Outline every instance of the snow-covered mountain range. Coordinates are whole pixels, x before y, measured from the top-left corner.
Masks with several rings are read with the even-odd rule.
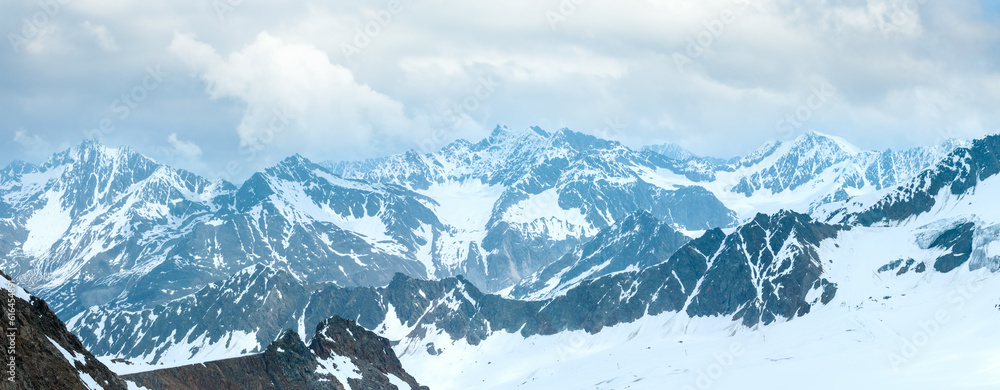
[[[394,236],[401,242],[421,242],[410,226],[430,230],[441,227],[434,214],[424,207],[419,196],[400,188],[341,179],[297,156],[257,174],[238,187],[224,182],[211,182],[193,174],[159,164],[126,148],[112,149],[90,141],[54,156],[40,166],[14,162],[0,174],[5,252],[0,265],[50,302],[57,313],[65,319],[93,305],[124,305],[163,302],[195,292],[211,282],[221,280],[250,265],[260,263],[278,265],[299,278],[320,282],[334,282],[344,285],[367,285],[388,283],[395,271],[426,278],[426,268],[411,255],[417,248],[387,243]]]
[[[36,165],[17,161],[0,171],[0,267],[42,296],[95,355],[155,364],[209,361],[262,352],[289,327],[307,338],[311,327],[333,316],[348,318],[386,338],[421,383],[436,384],[420,376],[419,368],[446,364],[480,371],[478,356],[491,356],[515,372],[520,368],[496,350],[575,335],[590,342],[638,324],[663,322],[668,334],[687,334],[708,320],[726,324],[721,335],[782,326],[855,305],[883,293],[849,275],[934,279],[1000,269],[999,218],[988,205],[1000,169],[998,136],[969,142],[955,140],[905,151],[863,151],[838,137],[810,132],[791,141],[770,143],[745,156],[726,160],[697,156],[672,144],[638,149],[565,129],[550,133],[536,127],[517,132],[500,126],[480,142],[457,141],[431,154],[408,153],[365,161],[314,163],[296,154],[236,185],[209,180],[159,164],[125,147],[112,149],[89,140]],[[880,255],[854,262],[851,256],[873,242],[870,237],[881,237],[889,247],[870,250]],[[514,375],[525,384],[542,377],[526,372]],[[894,281],[887,297],[906,294]]]
[[[610,226],[638,210],[644,210],[676,227],[691,230],[733,226],[737,221],[734,213],[702,186],[665,186],[648,178],[657,176],[657,171],[671,166],[672,160],[648,151],[635,151],[618,143],[563,129],[552,134],[536,127],[519,132],[498,126],[489,137],[477,143],[457,141],[437,152],[421,155],[413,152],[374,160],[325,164],[333,172],[341,176],[372,182],[400,185],[435,200],[434,209],[452,229],[441,237],[431,254],[437,277],[461,275],[488,290],[506,288],[562,256],[566,250],[593,237],[600,229]]]
[[[679,250],[656,262],[627,266],[625,271],[588,275],[592,278],[568,288],[562,295],[535,301],[514,300],[481,292],[472,282],[460,277],[431,281],[415,280],[399,273],[387,287],[348,288],[331,285],[310,292],[284,271],[262,266],[250,267],[219,286],[211,285],[192,297],[141,311],[126,311],[96,306],[69,322],[94,353],[149,362],[201,361],[259,350],[286,328],[303,328],[333,315],[349,318],[394,340],[407,339],[422,340],[428,332],[439,331],[474,344],[500,332],[517,332],[526,337],[581,329],[594,332],[606,327],[666,312],[682,312],[694,316],[729,316],[751,326],[806,314],[812,306],[829,302],[837,287],[824,279],[816,248],[820,241],[836,236],[841,228],[812,221],[808,216],[790,212],[772,216],[761,215],[727,235],[717,227],[696,240],[680,240]],[[610,228],[599,236],[615,235],[637,247],[662,245],[660,235],[638,235]],[[648,214],[640,213],[633,218],[649,225]],[[135,337],[115,338],[119,334],[131,334]],[[591,253],[586,244],[582,253]]]

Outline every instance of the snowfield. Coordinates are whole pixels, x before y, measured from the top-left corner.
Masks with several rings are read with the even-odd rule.
[[[593,335],[580,331],[524,338],[517,334],[496,334],[474,347],[463,341],[452,342],[445,333],[419,340],[405,340],[395,348],[403,363],[420,382],[434,389],[695,389],[780,388],[841,389],[849,388],[966,389],[994,389],[999,386],[1000,340],[993,336],[996,322],[1000,321],[1000,278],[985,269],[970,272],[966,266],[947,274],[911,271],[896,277],[896,271],[879,273],[876,269],[900,257],[932,261],[938,253],[916,246],[912,229],[857,228],[823,244],[822,251],[828,278],[839,285],[837,296],[829,305],[814,307],[811,314],[751,330],[727,318],[693,318],[677,313],[646,317],[634,323],[611,327]],[[426,345],[431,342],[442,352],[437,356],[428,355]]]

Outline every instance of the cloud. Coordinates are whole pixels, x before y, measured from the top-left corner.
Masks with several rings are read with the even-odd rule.
[[[619,139],[633,145],[674,141],[696,152],[726,157],[747,152],[768,141],[811,129],[839,135],[865,148],[902,148],[936,142],[944,134],[972,139],[1000,129],[1000,51],[1000,26],[995,4],[983,1],[830,0],[819,2],[768,0],[475,1],[435,0],[408,1],[386,20],[386,4],[354,0],[331,2],[243,2],[220,19],[210,4],[161,0],[131,1],[80,0],[50,19],[17,55],[0,56],[0,74],[12,75],[0,92],[0,114],[11,128],[42,129],[51,144],[79,143],[80,127],[91,128],[110,113],[107,106],[141,78],[147,66],[162,65],[172,78],[104,140],[145,150],[173,148],[163,141],[175,132],[183,139],[201,146],[208,173],[222,170],[234,159],[244,166],[240,178],[296,152],[314,159],[349,159],[398,153],[409,147],[426,152],[460,137],[478,141],[497,123],[519,128],[535,125],[552,130],[565,127]],[[0,24],[19,32],[23,19],[43,11],[36,3],[0,2]],[[775,124],[801,108],[820,85],[834,92],[792,132]],[[359,33],[375,32],[359,52],[346,59],[342,45],[355,43]],[[22,156],[20,143],[0,144],[0,156]],[[688,65],[678,67],[674,54],[697,50]],[[99,55],[117,46],[119,55]],[[553,25],[551,12],[561,16]]]
[[[31,134],[27,131],[23,129],[19,129],[14,132],[12,140],[20,146],[24,152],[32,157],[42,157],[52,152],[51,144],[37,134]]]
[[[105,52],[116,52],[120,50],[115,38],[106,26],[102,25],[92,25],[89,21],[85,21],[81,25],[89,34],[93,36],[101,49]]]
[[[187,159],[197,159],[201,157],[202,151],[198,145],[192,142],[180,140],[176,133],[172,133],[167,137],[168,144],[172,147],[172,151],[180,158]]]
[[[254,152],[279,150],[283,153],[294,151],[334,151],[349,155],[361,148],[396,137],[411,138],[418,126],[405,114],[401,103],[357,81],[349,69],[331,62],[327,54],[312,45],[286,42],[263,31],[249,44],[224,56],[192,35],[176,33],[168,50],[180,59],[205,82],[208,94],[214,99],[233,98],[245,104],[245,113],[236,128],[242,149]]]

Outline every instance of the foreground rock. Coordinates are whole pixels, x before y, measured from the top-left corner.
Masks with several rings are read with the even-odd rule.
[[[320,323],[309,347],[304,344],[296,332],[287,330],[268,346],[264,353],[236,358],[126,375],[126,378],[150,389],[173,389],[177,388],[198,389],[328,389],[379,390],[428,389],[419,385],[414,378],[405,371],[391,348],[388,340],[368,331],[351,321],[336,316]]]
[[[0,311],[2,315],[3,343],[0,353],[3,371],[0,375],[0,389],[41,390],[76,389],[127,389],[126,383],[93,356],[56,316],[43,300],[29,294],[11,281],[7,275],[0,271],[0,284]]]

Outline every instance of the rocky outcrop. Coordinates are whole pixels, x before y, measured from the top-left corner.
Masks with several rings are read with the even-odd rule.
[[[390,382],[389,374],[404,382],[413,389],[427,389],[420,386],[414,378],[403,369],[388,340],[365,329],[352,321],[335,316],[320,323],[309,348],[316,358],[322,361],[330,361],[340,357],[350,357],[363,378],[348,378],[351,389],[393,389],[397,387]]]
[[[3,365],[0,377],[0,389],[39,390],[80,389],[127,389],[126,383],[85,349],[79,339],[68,331],[66,327],[49,308],[45,301],[30,295],[10,280],[7,275],[0,272],[3,277],[0,281],[0,311],[2,318],[0,325],[3,329],[3,344],[0,350],[0,361]]]
[[[298,389],[343,390],[379,390],[428,389],[419,385],[414,378],[405,371],[391,348],[388,340],[362,328],[352,321],[334,317],[320,323],[310,345],[306,346],[295,331],[285,330],[263,353],[235,358],[132,374],[125,376],[131,381],[151,389],[190,389],[235,390],[257,389],[292,390]]]

